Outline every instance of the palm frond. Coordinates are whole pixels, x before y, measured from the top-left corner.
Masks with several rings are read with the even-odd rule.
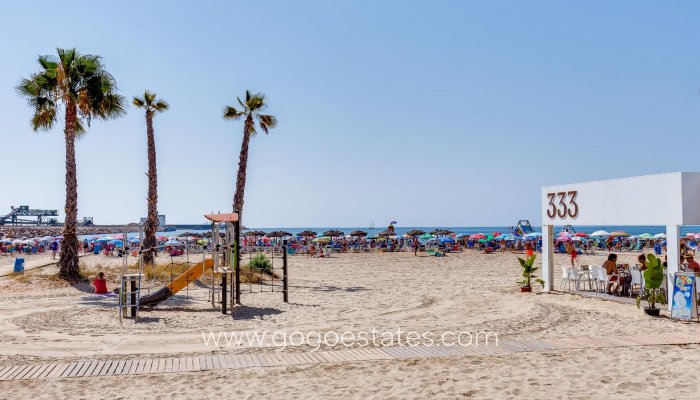
[[[252,138],[253,137],[257,134],[257,132],[254,125],[251,124],[249,130],[249,134]]]
[[[74,134],[77,138],[80,138],[86,134],[87,132],[81,120],[80,119],[76,119]]]
[[[269,128],[271,129],[276,127],[277,123],[277,119],[273,115],[265,114],[256,114],[256,118],[258,119],[259,123],[264,124]]]
[[[247,108],[253,111],[260,111],[266,108],[265,100],[265,96],[261,93],[257,93],[247,98],[246,102]]]
[[[233,107],[229,106],[225,106],[223,116],[224,119],[231,120],[235,120],[240,119],[240,118],[243,114],[243,112],[239,111]]]
[[[145,100],[137,97],[133,97],[132,104],[136,106],[136,107],[143,108],[145,105]]]
[[[156,111],[161,112],[165,111],[169,109],[169,105],[165,100],[159,99],[158,101],[153,104],[153,109]]]
[[[45,104],[44,106],[40,106],[36,108],[33,116],[31,120],[31,126],[34,131],[45,130],[47,131],[51,129],[57,120],[57,111],[56,107],[51,104]]]

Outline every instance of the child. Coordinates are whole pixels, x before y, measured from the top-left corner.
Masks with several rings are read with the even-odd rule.
[[[97,276],[93,282],[94,288],[94,293],[97,294],[104,294],[108,293],[108,291],[106,281],[104,277],[104,273],[103,272],[99,272]]]

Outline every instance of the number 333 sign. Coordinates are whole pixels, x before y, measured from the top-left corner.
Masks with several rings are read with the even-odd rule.
[[[557,192],[547,193],[546,196],[548,200],[547,211],[547,216],[551,219],[558,217],[562,219],[566,218],[567,216],[571,218],[577,218],[579,211],[579,207],[576,201],[578,193],[577,191],[569,191],[567,192]]]

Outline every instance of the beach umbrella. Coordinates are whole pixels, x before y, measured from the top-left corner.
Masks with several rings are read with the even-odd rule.
[[[558,242],[568,242],[572,241],[572,238],[569,236],[558,236],[555,241]]]
[[[304,237],[313,237],[317,236],[317,233],[309,230],[305,230],[297,234],[297,236]]]
[[[629,233],[622,231],[614,231],[610,233],[610,236],[617,237],[629,237],[630,235]]]
[[[113,239],[108,242],[107,243],[107,244],[112,245],[118,246],[122,246],[123,244],[122,240]]]
[[[486,235],[485,235],[481,233],[475,233],[477,234],[470,235],[470,239],[480,239],[478,240],[486,239]]]
[[[438,236],[441,235],[450,235],[455,233],[449,230],[443,229],[438,228],[431,232],[431,234]]]
[[[350,233],[350,236],[356,237],[360,237],[367,236],[367,232],[361,231],[362,230],[357,230]]]
[[[284,231],[274,231],[267,234],[267,236],[275,238],[287,237],[292,236],[292,234],[288,232]]]
[[[571,237],[572,235],[572,234],[566,231],[561,231],[558,236],[561,237]]]
[[[571,240],[576,242],[580,242],[584,240],[585,240],[585,238],[577,236],[575,236],[571,238]]]
[[[638,234],[638,238],[643,239],[652,239],[653,237],[654,236],[648,233],[643,233],[639,235]]]
[[[180,245],[183,243],[179,241],[176,239],[172,238],[166,242],[165,241],[165,245]]]
[[[606,231],[602,230],[598,230],[589,235],[592,237],[605,237],[610,236],[610,233]]]
[[[659,233],[652,236],[656,239],[664,239],[666,238],[666,234],[664,233]]]
[[[536,240],[542,237],[542,233],[540,232],[532,232],[528,234],[523,236],[523,240]]]
[[[453,243],[456,241],[453,238],[449,237],[444,237],[440,238],[440,241],[444,243]]]
[[[106,237],[103,237],[99,238],[94,241],[99,242],[105,243],[103,242],[108,242],[113,239]]]
[[[495,237],[497,237],[501,236],[502,233],[500,232],[494,232],[491,234]]]
[[[419,239],[424,240],[428,240],[433,238],[433,236],[431,234],[425,233],[419,237]]]
[[[20,244],[22,243],[22,239],[14,239],[13,241],[12,239],[12,244]]]
[[[384,231],[379,233],[378,236],[381,238],[385,238],[389,237],[396,236],[396,235],[395,231],[387,229],[387,230]]]
[[[584,238],[589,237],[589,235],[583,232],[578,232],[573,236]]]
[[[337,230],[329,230],[323,233],[324,236],[333,237],[344,236],[344,232]]]
[[[406,235],[411,236],[420,236],[425,234],[425,232],[419,229],[414,229],[406,233]]]

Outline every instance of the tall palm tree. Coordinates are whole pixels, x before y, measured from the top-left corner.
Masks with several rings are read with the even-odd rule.
[[[156,94],[145,90],[143,98],[133,97],[133,103],[134,105],[145,110],[147,130],[148,170],[148,191],[147,204],[148,210],[147,219],[145,225],[145,237],[142,245],[147,248],[151,248],[157,246],[156,233],[158,227],[157,194],[157,179],[156,154],[153,125],[153,115],[157,112],[162,112],[168,110],[169,106],[165,100],[160,99],[156,99]],[[151,264],[154,262],[154,252],[150,251],[145,253],[144,258],[144,263]]]
[[[118,94],[115,80],[105,69],[100,56],[80,54],[76,49],[57,49],[57,56],[49,55],[39,56],[37,60],[42,69],[28,78],[22,78],[16,89],[19,95],[25,98],[34,111],[31,124],[34,131],[50,130],[58,120],[60,111],[63,107],[65,122],[64,126],[66,166],[65,182],[66,186],[64,235],[59,262],[59,277],[67,280],[74,281],[80,278],[77,231],[77,186],[75,148],[75,139],[85,133],[84,119],[88,126],[93,118],[106,120],[124,115],[124,98]]]
[[[256,134],[255,121],[267,135],[269,129],[275,128],[277,122],[276,118],[272,115],[262,113],[267,107],[265,96],[262,93],[252,94],[246,89],[245,103],[240,98],[236,98],[241,107],[240,110],[230,106],[225,106],[223,118],[229,120],[229,119],[236,120],[244,118],[244,125],[242,143],[240,152],[235,194],[233,204],[233,210],[239,212],[239,220],[242,220],[242,215],[243,209],[249,147],[250,138]]]

